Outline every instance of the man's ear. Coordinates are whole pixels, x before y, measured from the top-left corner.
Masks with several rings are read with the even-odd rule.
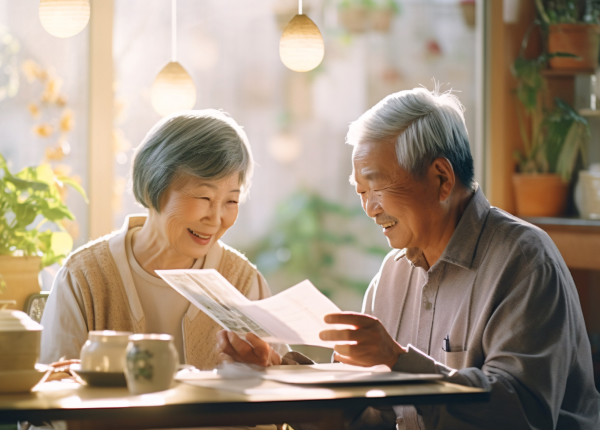
[[[443,202],[447,200],[455,186],[456,182],[456,179],[452,165],[448,159],[443,157],[440,157],[433,160],[429,169],[429,176],[436,181],[439,187],[438,194],[439,200]]]

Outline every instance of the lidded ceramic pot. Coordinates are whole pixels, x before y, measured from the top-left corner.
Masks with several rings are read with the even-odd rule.
[[[125,373],[129,390],[133,394],[142,394],[166,390],[172,386],[179,363],[178,353],[174,345],[172,336],[165,334],[137,334],[130,336],[125,359],[126,368]]]
[[[83,346],[80,354],[81,362],[81,368],[83,371],[116,373],[122,373],[124,370],[124,359],[126,350],[131,332],[122,332],[107,330],[102,331],[90,331],[88,335],[88,339]]]
[[[33,370],[39,358],[41,338],[42,326],[30,318],[26,313],[19,311],[5,308],[10,304],[14,304],[14,301],[0,301],[0,372],[18,370]]]

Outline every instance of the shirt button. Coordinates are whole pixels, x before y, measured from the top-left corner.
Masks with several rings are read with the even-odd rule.
[[[424,304],[425,309],[427,310],[431,310],[432,308],[432,303],[428,301],[425,301]]]

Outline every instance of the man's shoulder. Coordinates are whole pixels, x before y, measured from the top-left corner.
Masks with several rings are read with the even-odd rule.
[[[538,227],[499,208],[491,207],[484,229],[489,229],[488,234],[490,238],[487,248],[486,259],[492,258],[496,259],[501,258],[508,262],[513,260],[532,268],[541,264],[552,262],[559,264],[565,264],[553,241],[546,232]]]

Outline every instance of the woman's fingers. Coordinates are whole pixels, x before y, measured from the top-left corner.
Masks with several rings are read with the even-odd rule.
[[[233,357],[229,355],[224,353],[220,353],[219,356],[219,362],[224,363],[234,363],[235,361]]]
[[[64,359],[59,361],[51,363],[50,366],[55,368],[60,367],[67,366],[73,364],[81,363],[81,360],[77,359],[64,360]]]
[[[220,352],[231,356],[237,353],[231,344],[228,337],[228,333],[226,330],[222,330],[217,333],[217,344]]]
[[[231,360],[245,363],[249,363],[264,366],[271,364],[280,364],[281,358],[269,345],[253,333],[248,333],[245,340],[240,338],[237,334],[224,330],[217,332],[217,344],[221,354],[229,356]]]
[[[233,332],[228,332],[228,338],[230,343],[235,350],[235,354],[234,358],[239,362],[255,364],[262,366],[266,366],[268,363],[268,351],[262,350],[258,350],[251,345],[248,341],[242,339]],[[259,338],[255,338],[259,341],[262,342]]]
[[[254,353],[259,359],[264,361],[265,365],[281,365],[281,356],[266,342],[253,333],[246,334],[246,339],[253,347]]]
[[[260,355],[267,354],[268,356],[268,351],[270,350],[270,346],[264,341],[254,334],[249,332],[246,336],[246,339],[252,346],[256,355]]]
[[[227,336],[229,341],[235,352],[241,356],[245,356],[249,353],[252,353],[252,347],[249,343],[242,339],[236,334],[232,332],[227,332]]]

